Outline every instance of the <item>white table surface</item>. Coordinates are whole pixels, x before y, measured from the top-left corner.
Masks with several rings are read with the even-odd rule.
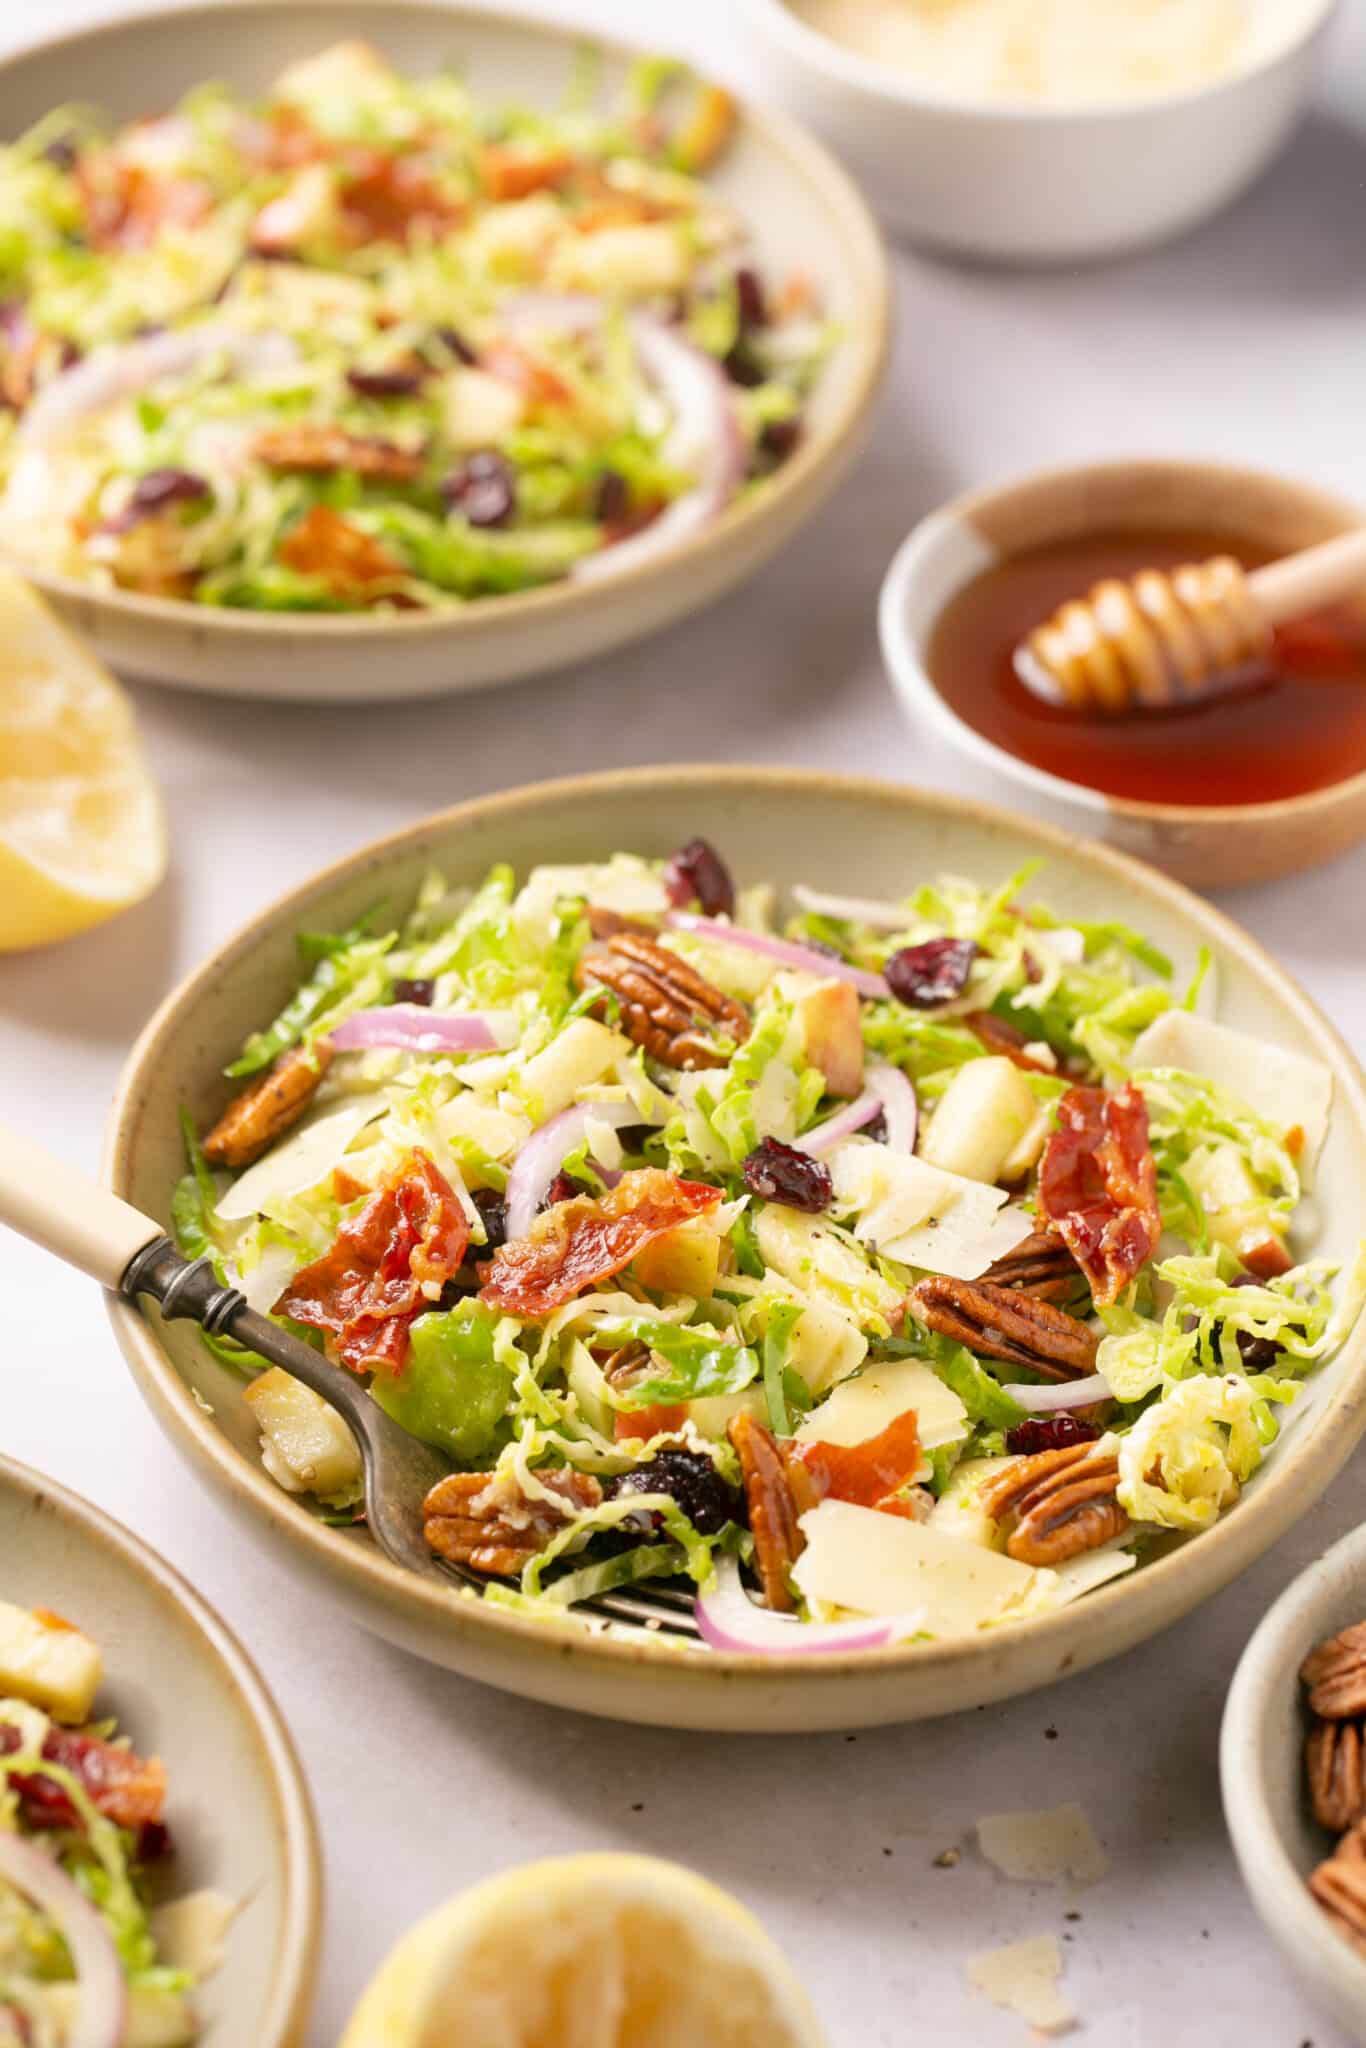
[[[1225,1839],[1215,1765],[1219,1715],[1235,1659],[1262,1611],[1298,1570],[1357,1521],[1366,1450],[1271,1555],[1187,1622],[1108,1666],[1051,1691],[949,1722],[842,1737],[722,1740],[613,1726],[502,1697],[390,1651],[304,1597],[178,1463],[132,1390],[93,1289],[41,1253],[0,1237],[2,1447],[80,1490],[162,1548],[237,1629],[273,1683],[309,1768],[329,1866],[326,1948],[310,2048],[331,2048],[364,1979],[401,1928],[476,1874],[544,1854],[611,1845],[679,1856],[740,1893],[796,1957],[838,2048],[938,2042],[1023,2043],[1028,2029],[969,1990],[961,1966],[969,1952],[1050,1929],[1060,1934],[1082,2036],[1108,2048],[1340,2047],[1345,2038],[1315,2014],[1252,1917]],[[69,946],[0,962],[0,1115],[93,1168],[111,1088],[131,1038],[159,998],[263,901],[370,836],[472,793],[579,769],[696,758],[811,762],[999,796],[903,727],[875,649],[874,593],[908,524],[949,493],[1042,463],[1122,453],[1201,453],[1281,467],[1360,494],[1366,369],[1366,8],[1348,0],[1317,113],[1271,176],[1229,214],[1166,251],[1108,267],[1039,277],[899,257],[900,336],[887,401],[869,454],[826,512],[748,588],[646,645],[552,679],[446,704],[337,712],[233,705],[146,687],[137,693],[146,738],[169,801],[175,842],[172,879],[148,906]],[[1363,1048],[1366,847],[1315,875],[1222,897]],[[1111,1855],[1110,1875],[1080,1897],[998,1879],[969,1844],[977,1814],[1080,1798]],[[591,25],[688,41],[716,72],[746,79],[727,0],[667,10],[657,0],[563,0],[554,10]],[[4,0],[0,44],[96,12],[90,0]],[[962,1841],[957,1868],[933,1868],[935,1853]]]

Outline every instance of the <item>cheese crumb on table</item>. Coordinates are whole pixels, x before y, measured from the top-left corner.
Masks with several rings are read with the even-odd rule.
[[[976,1824],[981,1852],[1006,1878],[1055,1883],[1066,1876],[1083,1885],[1097,1882],[1108,1870],[1108,1860],[1081,1804],[1072,1801],[1051,1809],[996,1814],[981,1817]]]
[[[1045,2033],[1055,2033],[1071,2025],[1075,2015],[1059,1988],[1062,1971],[1062,1954],[1055,1936],[1045,1934],[970,1957],[965,1968],[970,1984],[997,2005],[1011,2011]]]

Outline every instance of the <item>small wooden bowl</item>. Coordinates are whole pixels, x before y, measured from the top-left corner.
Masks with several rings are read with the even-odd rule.
[[[1273,879],[1326,861],[1366,837],[1366,770],[1292,799],[1202,807],[1118,798],[1040,769],[994,743],[963,721],[940,694],[925,664],[930,636],[946,604],[971,579],[1003,557],[1091,532],[1156,529],[1230,531],[1285,554],[1361,524],[1362,509],[1318,488],[1262,472],[1203,462],[1127,461],[1047,472],[960,498],[923,520],[904,541],[883,584],[880,608],[881,646],[894,688],[913,724],[927,725],[1010,787],[990,794],[1030,793],[1032,808],[1081,835],[1110,842],[1199,887],[1225,887]]]

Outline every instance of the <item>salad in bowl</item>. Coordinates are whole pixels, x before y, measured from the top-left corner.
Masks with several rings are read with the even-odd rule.
[[[760,491],[802,440],[804,404],[836,339],[811,276],[796,268],[775,276],[755,259],[746,223],[704,176],[726,149],[735,116],[730,98],[662,59],[636,62],[613,106],[598,107],[591,54],[557,109],[480,100],[454,69],[409,76],[368,44],[351,39],[290,63],[260,98],[205,82],[164,113],[120,125],[85,106],[60,107],[0,151],[0,542],[26,566],[98,589],[269,613],[439,611],[560,581],[619,574],[706,530],[737,498]]]
[[[215,1953],[234,1907],[220,1895],[203,1891],[157,1906],[158,1878],[172,1858],[171,1838],[165,1823],[166,1770],[158,1758],[140,1756],[113,1722],[95,1714],[104,1665],[97,1642],[59,1614],[0,1601],[0,2048],[184,2048],[198,2037],[193,2000],[194,1985],[217,1963]]]
[[[1307,1190],[1333,1109],[1329,1068],[1216,1022],[1208,961],[1184,989],[1156,945],[1123,922],[1062,922],[1037,892],[1033,868],[991,879],[897,877],[906,893],[873,899],[733,877],[716,847],[693,839],[669,858],[495,869],[472,891],[430,872],[406,918],[380,905],[346,932],[299,934],[300,984],[228,1070],[242,1088],[207,1132],[185,1120],[189,1165],[172,1205],[179,1243],[365,1383],[383,1410],[451,1461],[424,1505],[427,1542],[496,1604],[547,1619],[623,1585],[692,1588],[698,1632],[713,1648],[784,1653],[969,1637],[1061,1607],[1231,1513],[1313,1375],[1347,1338],[1366,1290],[1366,1261],[1344,1272],[1310,1255]],[[358,1518],[362,1476],[353,1440],[329,1407],[286,1375],[209,1338],[243,1375],[270,1477],[336,1522]]]

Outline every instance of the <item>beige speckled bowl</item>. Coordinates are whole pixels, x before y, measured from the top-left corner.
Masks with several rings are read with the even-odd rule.
[[[884,579],[880,602],[881,649],[895,691],[911,723],[926,725],[987,771],[1006,794],[1022,791],[1031,808],[1078,834],[1098,836],[1200,887],[1225,887],[1266,880],[1326,861],[1366,837],[1366,772],[1289,799],[1229,806],[1198,806],[1136,801],[1113,796],[1037,768],[974,730],[941,696],[927,668],[927,652],[934,627],[949,600],[980,572],[1010,555],[1089,532],[1167,529],[1227,532],[1261,542],[1275,554],[1288,553],[1361,524],[1362,508],[1313,486],[1268,473],[1197,461],[1132,460],[1043,472],[961,497],[919,523],[904,542]]]
[[[799,268],[811,277],[842,336],[810,400],[804,443],[763,488],[738,501],[713,525],[659,559],[608,577],[476,602],[457,612],[375,616],[277,615],[220,609],[124,593],[99,593],[67,578],[38,573],[33,580],[120,671],[197,689],[323,703],[446,694],[581,661],[687,615],[756,571],[795,531],[832,490],[862,443],[887,357],[890,300],[887,264],[878,232],[856,187],[826,152],[780,115],[746,107],[712,183],[751,225],[759,260],[780,274]],[[401,69],[422,72],[454,60],[482,96],[552,105],[562,99],[582,37],[562,24],[426,0],[239,0],[133,15],[57,37],[0,61],[0,137],[12,136],[57,104],[90,101],[124,119],[160,108],[200,81],[223,78],[249,90],[261,88],[288,62],[342,38],[360,37],[383,49]],[[616,86],[634,53],[597,36],[604,93]],[[641,42],[668,35],[668,21],[641,19]]]
[[[1305,1877],[1333,1846],[1309,1816],[1304,1784],[1303,1750],[1308,1724],[1297,1670],[1308,1651],[1328,1636],[1366,1618],[1366,1527],[1343,1537],[1288,1586],[1262,1620],[1243,1652],[1228,1696],[1221,1730],[1220,1771],[1224,1810],[1237,1860],[1256,1910],[1312,1996],[1353,2041],[1366,2045],[1366,1961],[1331,1925],[1306,1889]]]
[[[1188,975],[1203,943],[1215,955],[1226,1021],[1325,1059],[1337,1075],[1337,1106],[1318,1184],[1325,1252],[1344,1257],[1366,1220],[1366,1084],[1348,1048],[1303,994],[1242,931],[1177,885],[1116,854],[1008,813],[886,784],[798,771],[703,767],[648,770],[551,783],[463,804],[373,844],[266,909],[167,1000],[135,1046],[113,1103],[106,1166],[110,1185],[148,1214],[163,1218],[182,1163],[177,1111],[184,1102],[202,1123],[229,1093],[220,1071],[248,1031],[278,1008],[295,980],[294,932],[337,928],[383,897],[397,912],[433,860],[456,882],[472,882],[496,859],[516,865],[603,857],[620,847],[660,856],[697,832],[721,846],[740,880],[813,881],[830,890],[890,895],[943,868],[997,882],[1036,854],[1048,864],[1038,889],[1066,916],[1122,918],[1144,929]],[[1366,1424],[1366,1327],[1298,1404],[1278,1451],[1214,1531],[1055,1616],[966,1640],[843,1656],[809,1654],[774,1660],[676,1649],[655,1639],[605,1640],[572,1621],[546,1624],[483,1605],[391,1567],[361,1534],[324,1527],[262,1472],[240,1382],[218,1367],[186,1325],[166,1326],[111,1297],[114,1329],[140,1387],[176,1447],[237,1514],[243,1529],[361,1623],[417,1654],[535,1699],[653,1724],[763,1732],[875,1725],[952,1711],[1040,1686],[1131,1646],[1217,1590],[1282,1533],[1337,1471]]]
[[[136,1537],[88,1503],[19,1463],[0,1457],[0,1598],[54,1608],[85,1628],[103,1648],[106,1676],[98,1701],[142,1751],[163,1757],[169,1778],[168,1817],[177,1844],[174,1895],[209,1886],[243,1903],[229,1933],[224,1965],[198,1995],[204,2023],[196,2048],[299,2048],[316,1978],[321,1906],[321,1874],[311,1801],[293,1745],[264,1681],[227,1628],[186,1582]]]

